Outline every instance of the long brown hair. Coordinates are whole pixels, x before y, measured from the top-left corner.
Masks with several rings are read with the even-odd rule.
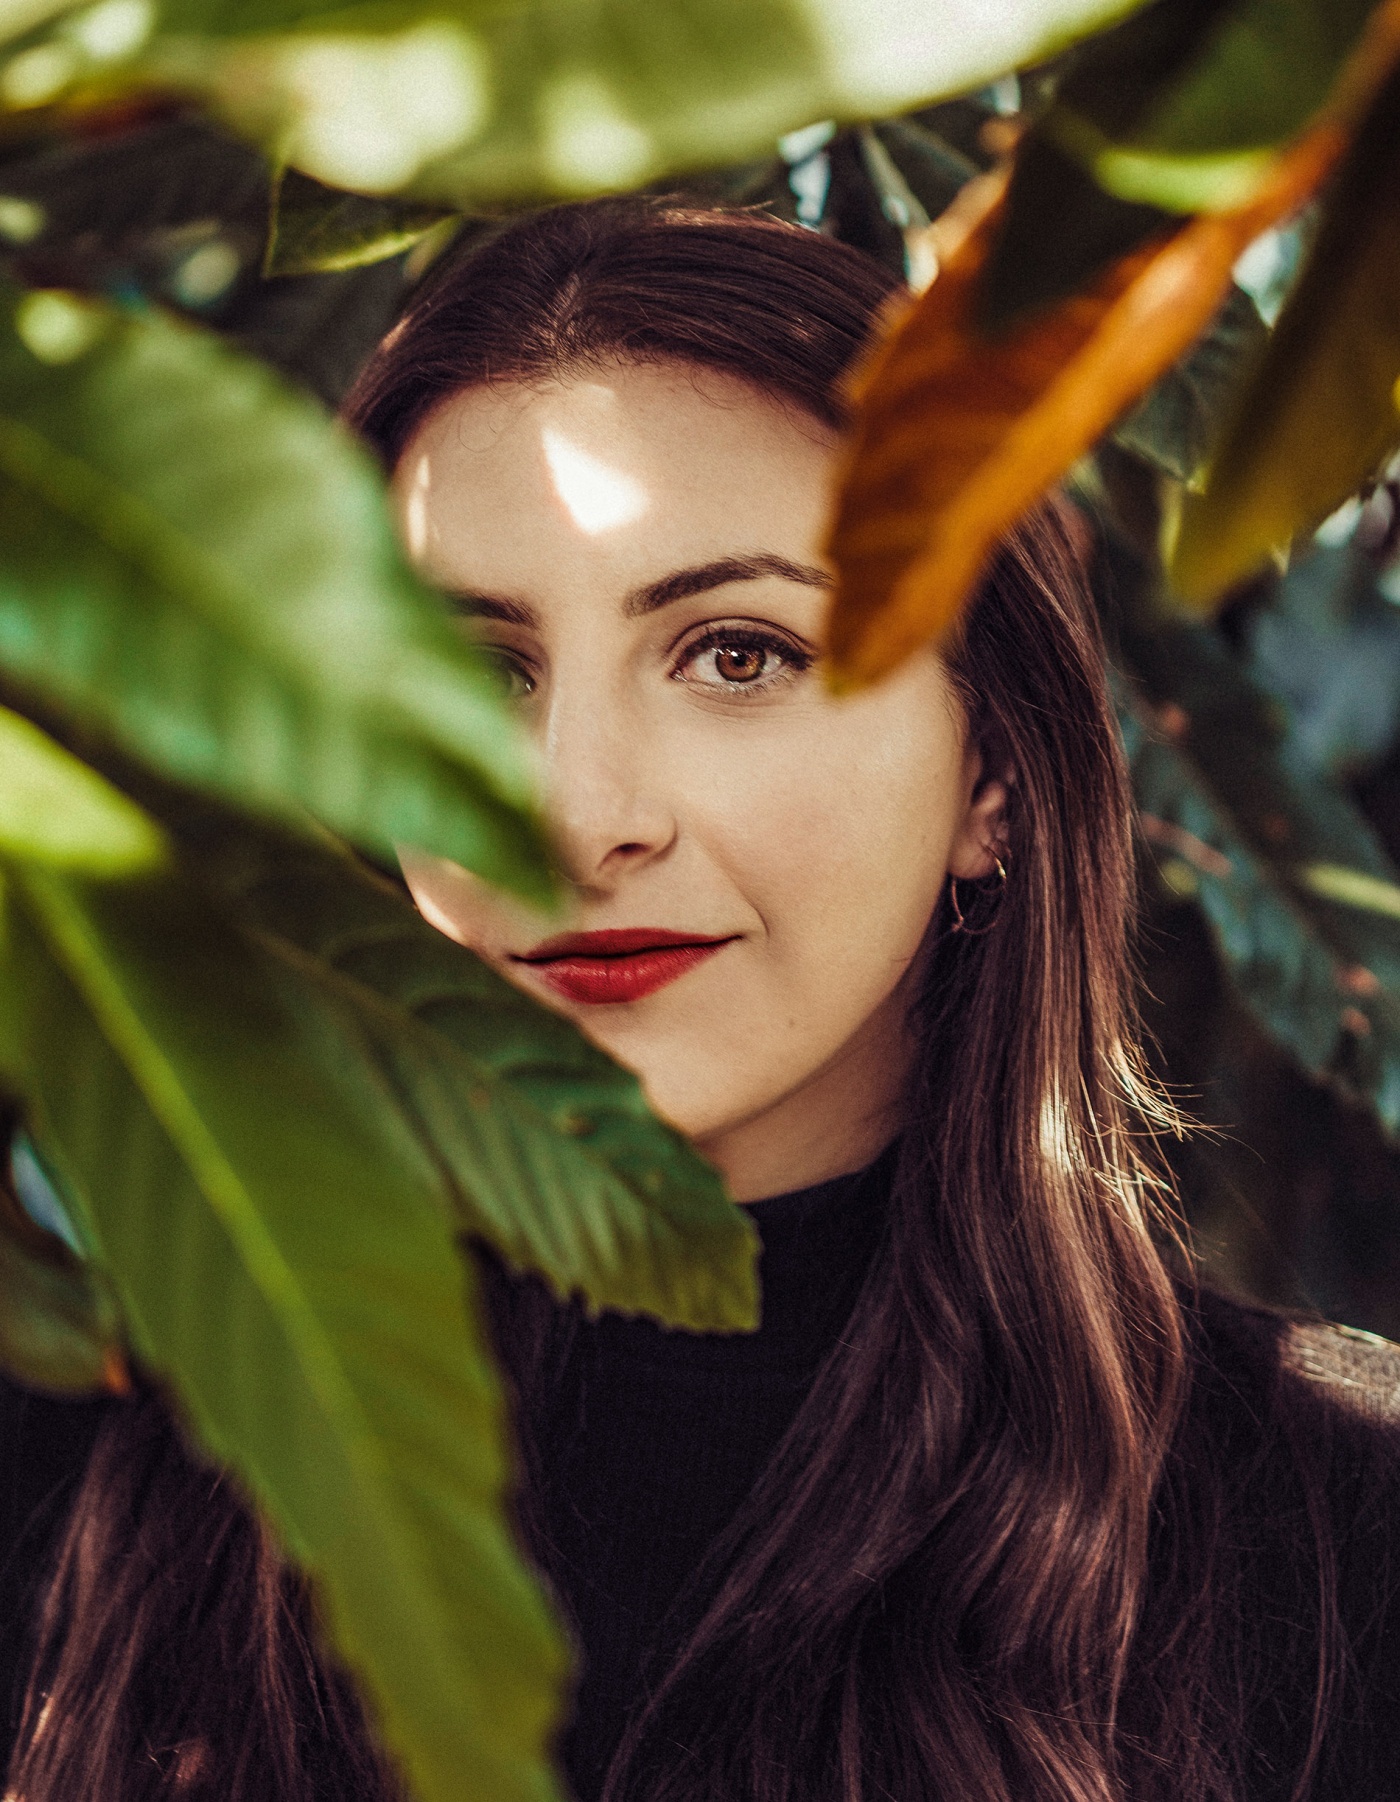
[[[1184,1304],[1161,1248],[1160,1187],[1142,1148],[1169,1115],[1144,1076],[1133,1030],[1128,942],[1133,890],[1130,799],[1104,680],[1103,654],[1068,515],[1048,504],[1002,546],[948,656],[973,732],[1013,778],[1008,883],[995,932],[957,935],[940,907],[918,1020],[924,1048],[908,1103],[887,1233],[847,1330],[750,1500],[708,1560],[708,1607],[629,1732],[607,1780],[609,1802],[1100,1802],[1161,1795],[1196,1802],[1237,1798],[1249,1668],[1247,1608],[1227,1561],[1228,1478],[1190,1450],[1191,1383]],[[392,465],[434,406],[464,387],[628,360],[714,367],[831,424],[842,420],[841,382],[895,281],[858,251],[763,217],[631,200],[556,209],[507,226],[428,284],[352,390],[346,415]],[[133,1632],[142,1632],[128,1550],[158,1501],[130,1493],[129,1458],[110,1449],[90,1470],[65,1549],[12,1785],[22,1802],[127,1801],[185,1793],[86,1752],[84,1737],[34,1731],[43,1709],[95,1708],[133,1739],[141,1691],[100,1666],[91,1625],[120,1568]],[[306,1649],[304,1610],[265,1577],[272,1554],[241,1515],[251,1553],[211,1606],[223,1621],[257,1605],[256,1647],[243,1653],[259,1703],[243,1725],[267,1743],[255,1779],[222,1772],[220,1802],[389,1795],[387,1776],[369,1780],[358,1727]],[[530,1536],[530,1428],[542,1377],[540,1309],[497,1282],[501,1342],[519,1389],[524,1531]],[[164,1739],[193,1741],[208,1700],[187,1697]],[[1326,1712],[1326,1658],[1318,1658],[1317,1722],[1297,1770],[1301,1794]],[[297,1750],[308,1719],[317,1723],[314,1756]],[[276,1673],[304,1673],[284,1695]]]

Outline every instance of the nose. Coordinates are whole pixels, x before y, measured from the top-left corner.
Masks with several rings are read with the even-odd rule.
[[[665,855],[676,840],[678,825],[675,809],[666,799],[662,764],[640,718],[616,695],[605,701],[581,687],[570,693],[556,688],[543,723],[544,802],[561,874],[578,890],[595,893],[609,891],[621,877]]]

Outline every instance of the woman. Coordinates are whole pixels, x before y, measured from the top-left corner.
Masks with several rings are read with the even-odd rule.
[[[347,409],[391,469],[406,542],[494,658],[535,739],[572,913],[561,933],[446,864],[404,850],[405,875],[423,913],[638,1070],[652,1099],[719,1167],[761,1228],[765,1319],[757,1335],[705,1338],[552,1306],[539,1285],[491,1271],[499,1340],[518,1395],[522,1534],[577,1634],[582,1674],[561,1758],[580,1802],[1124,1802],[1400,1795],[1389,1731],[1397,1637],[1389,1569],[1398,1444],[1382,1405],[1400,1370],[1389,1348],[1251,1312],[1176,1281],[1145,1141],[1170,1118],[1140,1070],[1128,1008],[1129,810],[1095,631],[1065,517],[1047,507],[1003,547],[956,641],[853,701],[829,698],[819,668],[828,579],[819,550],[845,375],[893,283],[855,251],[775,222],[628,202],[558,210],[513,225],[436,280],[368,366]],[[10,1786],[24,1800],[391,1796],[344,1684],[310,1648],[297,1595],[236,1503],[187,1460],[155,1403],[110,1412],[65,1533]]]

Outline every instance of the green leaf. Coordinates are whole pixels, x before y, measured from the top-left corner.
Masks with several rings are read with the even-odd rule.
[[[169,0],[159,35],[130,69],[129,79],[171,85],[205,96],[231,123],[328,185],[375,193],[402,191],[464,207],[610,190],[763,154],[779,135],[824,117],[863,120],[979,85],[1123,14],[1133,0],[1027,0],[1013,9],[965,9],[933,30],[917,23],[900,0],[536,0],[502,8],[412,0],[348,7],[338,0]]]
[[[757,1324],[756,1239],[748,1216],[729,1202],[717,1174],[649,1111],[637,1080],[590,1044],[570,1022],[535,1002],[425,922],[399,893],[344,857],[219,833],[218,856],[225,866],[218,888],[268,943],[350,1010],[413,1127],[443,1172],[463,1230],[492,1244],[514,1267],[541,1274],[558,1295],[581,1294],[590,1308],[647,1314],[689,1330],[743,1330]]]
[[[126,1384],[122,1334],[117,1310],[106,1279],[60,1240],[32,1223],[6,1183],[0,1180],[0,1366],[24,1385],[61,1394],[78,1395],[120,1390]]]
[[[1185,158],[1272,147],[1297,132],[1321,107],[1375,7],[1375,0],[1234,0],[1173,80],[1153,88],[1130,133],[1134,146]]]
[[[1144,832],[1155,855],[1160,878],[1176,899],[1192,899],[1202,910],[1233,989],[1253,1017],[1314,1079],[1330,1082],[1371,1105],[1391,1135],[1400,1134],[1400,989],[1368,984],[1358,996],[1356,972],[1376,974],[1341,953],[1266,861],[1252,849],[1191,754],[1152,727],[1149,716],[1125,697],[1119,714]]]
[[[1022,314],[1065,298],[1087,285],[1100,270],[1169,226],[1173,214],[1234,209],[1251,201],[1268,172],[1275,147],[1296,133],[1322,105],[1348,54],[1355,48],[1373,0],[1158,0],[1080,47],[1069,61],[1055,99],[1019,147],[1008,195],[1006,227],[988,276],[983,314],[990,328],[1003,329]]]
[[[155,866],[165,860],[165,842],[159,828],[129,799],[76,757],[64,750],[30,721],[0,706],[0,851],[46,864],[112,875]]]
[[[438,207],[358,195],[330,189],[295,170],[286,170],[273,191],[271,224],[264,265],[265,276],[285,276],[363,267],[394,257],[422,242],[431,233],[451,224],[457,215]]]
[[[554,1794],[545,1753],[558,1714],[562,1653],[537,1590],[516,1556],[502,1511],[510,1480],[502,1400],[476,1320],[475,1286],[457,1253],[438,1177],[357,1046],[355,1014],[328,1004],[325,988],[254,948],[173,878],[105,885],[33,866],[13,865],[0,991],[36,1140],[84,1211],[101,1261],[116,1283],[138,1356],[171,1378],[205,1446],[235,1470],[316,1582],[335,1641],[361,1678],[422,1802],[459,1802],[464,1795],[537,1802]]]
[[[1169,564],[1173,585],[1187,599],[1206,603],[1266,561],[1273,549],[1316,526],[1371,475],[1400,438],[1397,386],[1400,374],[1400,73],[1386,83],[1333,185],[1329,204],[1305,270],[1277,322],[1268,354],[1235,409],[1202,495],[1187,497]]]
[[[878,122],[873,129],[930,217],[936,217],[944,211],[964,185],[979,172],[977,165],[937,133],[915,120],[895,118]]]
[[[1191,349],[1120,423],[1112,434],[1114,442],[1190,488],[1202,482],[1211,454],[1245,375],[1263,359],[1269,337],[1253,301],[1240,288],[1234,288],[1209,328]]]
[[[1252,198],[1275,147],[1298,132],[1321,109],[1375,6],[1372,0],[1237,0],[1227,5],[1160,0],[1084,50],[1039,130],[1042,137],[1074,155],[1108,193],[1126,202],[1184,212],[1234,208]]]
[[[1394,919],[1400,919],[1400,884],[1344,865],[1325,863],[1299,865],[1296,875],[1302,886],[1329,900]]]
[[[1228,974],[1247,1008],[1305,1069],[1367,1103],[1392,1135],[1400,1135],[1400,920],[1357,900],[1395,892],[1398,875],[1370,826],[1340,789],[1284,759],[1280,709],[1249,678],[1213,629],[1163,619],[1149,623],[1130,616],[1120,621],[1122,650],[1154,703],[1150,714],[1128,707],[1125,725],[1136,793],[1149,838],[1172,887],[1195,897],[1210,922]]]
[[[0,293],[0,671],[161,771],[283,820],[310,813],[387,858],[396,840],[431,847],[488,877],[540,895],[548,890],[522,750],[505,702],[449,622],[445,606],[411,576],[397,551],[371,463],[311,401],[204,332],[149,313],[129,318],[58,295]]]

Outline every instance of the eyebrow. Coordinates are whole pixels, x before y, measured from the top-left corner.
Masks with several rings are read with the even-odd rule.
[[[624,618],[641,618],[672,603],[734,583],[774,578],[828,590],[834,585],[832,576],[818,566],[800,563],[775,553],[757,552],[723,558],[682,569],[630,591],[623,604]],[[508,596],[461,592],[453,597],[454,608],[463,615],[530,627],[538,624],[536,613],[527,603]]]

